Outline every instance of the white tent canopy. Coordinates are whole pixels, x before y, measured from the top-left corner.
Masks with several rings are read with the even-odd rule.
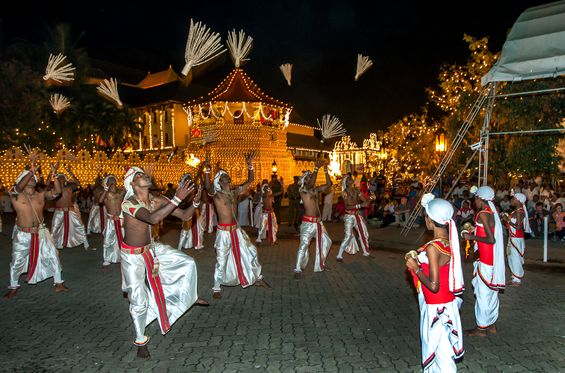
[[[483,86],[491,82],[504,81],[517,81],[556,77],[565,74],[565,1],[559,1],[529,8],[522,13],[514,24],[503,46],[500,58],[488,73],[482,77],[481,82]]]

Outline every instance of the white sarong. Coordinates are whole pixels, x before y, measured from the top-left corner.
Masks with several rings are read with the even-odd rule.
[[[456,364],[454,360],[462,357],[464,353],[463,340],[463,333],[459,310],[459,306],[460,298],[456,298],[449,303],[435,304],[428,304],[424,301],[421,305],[420,314],[420,331],[422,350],[422,365],[424,372],[435,372],[439,373],[456,372]]]
[[[105,209],[104,205],[94,204],[90,210],[87,225],[87,234],[96,233],[102,233],[106,226],[105,217]]]
[[[145,333],[145,327],[157,318],[163,335],[169,331],[174,322],[180,318],[198,299],[197,290],[197,271],[195,262],[190,256],[167,245],[155,241],[152,245],[139,248],[129,246],[123,243],[121,253],[121,266],[123,277],[123,291],[127,292],[130,304],[130,313],[132,317],[136,336],[136,342],[141,343],[146,340]],[[157,273],[153,273],[154,266],[158,260],[158,267]]]
[[[106,225],[104,231],[103,256],[104,264],[118,263],[120,259],[120,250],[124,234],[123,221],[121,217],[108,214],[107,213],[105,221]]]
[[[179,241],[177,249],[180,250],[184,248],[185,249],[195,248],[197,250],[204,248],[204,231],[201,219],[194,216],[193,215],[192,219],[196,219],[196,224],[193,224],[192,221],[188,224],[192,224],[190,228],[186,230],[183,225],[183,229],[181,229]]]
[[[332,241],[326,231],[320,217],[304,216],[300,229],[300,242],[297,254],[297,258],[295,272],[301,272],[306,266],[309,260],[308,247],[312,238],[316,238],[314,272],[320,272],[324,270],[326,258],[332,245]]]
[[[276,216],[272,209],[263,209],[262,212],[260,222],[260,226],[258,234],[257,242],[261,242],[262,240],[267,239],[270,244],[274,244],[277,240],[278,226]]]
[[[357,211],[353,214],[346,213],[343,217],[345,233],[337,258],[341,259],[344,251],[354,256],[359,250],[360,245],[364,256],[369,256],[368,231],[364,218]],[[354,228],[357,232],[360,243],[358,244],[353,232]]]
[[[85,228],[81,220],[80,216],[76,213],[75,209],[57,208],[53,214],[52,223],[52,229],[51,229],[56,248],[71,247],[75,247],[83,244],[85,249],[88,249],[89,245],[85,232]]]
[[[520,283],[524,275],[524,269],[523,269],[525,249],[526,246],[524,237],[515,237],[515,228],[510,227],[509,234],[510,232],[510,236],[508,240],[507,247],[508,264],[512,277],[512,281],[516,283]]]
[[[485,264],[478,260],[474,262],[474,270],[472,282],[476,299],[475,304],[475,314],[477,327],[481,329],[485,329],[491,326],[497,321],[499,313],[499,305],[498,292],[497,288],[491,285],[489,287],[489,282],[487,279],[493,278],[493,266]]]
[[[257,251],[256,247],[252,244],[246,232],[235,224],[218,224],[217,228],[215,245],[217,257],[214,276],[214,284],[213,291],[221,291],[221,285],[230,286],[240,285],[244,288],[254,284],[258,280],[262,279],[261,270],[261,265],[258,259]]]
[[[240,226],[253,226],[252,202],[252,198],[245,198],[238,204],[237,215],[237,220]]]
[[[208,233],[212,233],[217,220],[215,214],[215,210],[213,202],[204,202],[202,205],[200,218],[202,219],[202,224],[204,231]]]
[[[62,267],[50,233],[47,228],[22,228],[15,226],[15,233],[12,244],[12,260],[10,264],[10,289],[15,289],[19,287],[19,278],[22,273],[27,273],[26,280],[28,284],[35,284],[53,276],[55,284],[62,283],[61,271]]]

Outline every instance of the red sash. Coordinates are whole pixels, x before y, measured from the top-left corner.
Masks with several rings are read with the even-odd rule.
[[[307,222],[311,223],[316,224],[317,228],[317,236],[316,240],[317,248],[317,254],[319,257],[320,267],[323,271],[325,264],[322,255],[322,229],[321,218],[318,216],[305,216],[307,215],[303,216],[303,222]]]
[[[230,235],[232,253],[234,257],[238,276],[241,286],[247,286],[250,284],[246,278],[241,261],[241,254],[239,245],[239,241],[237,233],[237,223],[232,223],[230,224],[218,224],[218,229],[220,230],[229,231]]]
[[[40,245],[39,234],[37,229],[33,230],[35,231],[30,232],[31,234],[30,251],[28,265],[27,276],[26,281],[30,281],[32,278],[36,270],[37,264],[39,257],[39,251]]]

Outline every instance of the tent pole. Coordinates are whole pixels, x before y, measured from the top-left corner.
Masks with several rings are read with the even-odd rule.
[[[488,181],[488,160],[489,142],[489,138],[490,120],[494,104],[495,93],[496,89],[496,83],[492,81],[489,85],[489,91],[488,98],[483,124],[480,135],[482,147],[481,152],[479,159],[479,180],[478,185],[481,186],[487,185]]]

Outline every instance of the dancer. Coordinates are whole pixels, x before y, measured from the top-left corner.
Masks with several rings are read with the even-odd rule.
[[[294,271],[294,277],[298,279],[302,278],[302,272],[308,262],[308,247],[311,241],[315,236],[316,242],[314,272],[319,272],[330,269],[325,265],[325,261],[331,247],[332,242],[321,220],[321,215],[319,209],[319,193],[326,191],[332,184],[327,167],[327,161],[318,159],[315,164],[314,172],[305,171],[299,181],[299,189],[305,212],[300,229],[300,242],[297,253],[296,265]],[[326,182],[323,186],[315,187],[318,171],[323,165]]]
[[[363,256],[370,257],[369,248],[369,243],[368,231],[364,217],[360,214],[359,210],[363,207],[368,207],[375,198],[374,194],[370,194],[369,199],[365,198],[354,186],[354,181],[348,174],[342,178],[342,194],[346,207],[345,214],[343,218],[345,231],[345,235],[340,247],[339,252],[336,258],[337,262],[343,262],[343,252],[354,255],[359,251],[360,245],[363,252]],[[359,239],[359,245],[358,244],[353,232],[355,228]]]
[[[30,169],[22,172],[18,177],[14,186],[10,191],[10,199],[13,207],[16,212],[16,223],[14,231],[12,246],[12,260],[10,264],[10,280],[9,291],[4,295],[4,299],[10,299],[15,296],[20,286],[19,281],[20,275],[27,272],[26,283],[35,284],[51,277],[54,279],[54,291],[59,292],[68,292],[68,288],[64,286],[61,274],[62,267],[49,230],[45,227],[43,211],[46,200],[52,200],[58,197],[61,192],[61,187],[59,182],[55,177],[53,189],[38,191],[36,187],[38,178],[36,165],[37,157],[36,153],[30,153]],[[59,164],[51,164],[51,173],[55,174]]]
[[[456,296],[461,294],[464,288],[459,245],[459,239],[456,226],[453,220],[454,208],[448,201],[435,197],[430,192],[422,197],[422,205],[425,210],[425,223],[427,229],[433,231],[434,239],[425,244],[416,252],[411,252],[406,255],[406,266],[411,272],[418,295],[418,299],[420,307],[420,332],[422,352],[422,365],[424,372],[456,372],[456,360],[462,357],[464,353],[462,327],[459,310],[462,300]]]
[[[163,335],[169,331],[173,323],[179,318],[194,304],[206,306],[209,304],[197,296],[197,270],[194,260],[186,254],[160,242],[153,241],[151,237],[151,225],[157,224],[170,214],[184,220],[194,213],[195,208],[199,205],[200,191],[196,192],[190,207],[184,210],[178,209],[178,204],[194,191],[194,185],[189,183],[180,184],[172,200],[163,197],[150,195],[149,189],[152,184],[150,176],[138,167],[131,167],[126,173],[124,183],[126,193],[122,206],[124,217],[124,237],[121,247],[121,265],[123,280],[123,291],[127,292],[136,336],[134,344],[138,347],[137,356],[141,358],[149,358],[147,344],[150,338],[145,335],[145,327],[157,318]]]
[[[116,177],[113,175],[107,175],[103,181],[103,191],[98,200],[95,200],[96,204],[100,204],[102,209],[107,212],[105,221],[106,225],[103,230],[104,239],[103,246],[103,267],[107,267],[112,263],[118,263],[120,258],[120,248],[122,244],[124,235],[123,226],[123,217],[121,211],[121,206],[126,190],[117,188],[116,183]]]
[[[177,250],[194,248],[197,250],[204,248],[204,231],[200,217],[199,210],[195,209],[194,215],[188,219],[183,221],[178,245]],[[187,183],[192,183],[192,176],[189,174],[185,174],[181,179],[181,184]]]
[[[105,211],[103,203],[97,203],[100,199],[101,194],[104,192],[104,188],[102,186],[103,181],[100,175],[96,178],[93,193],[93,202],[89,214],[87,225],[87,235],[94,233],[102,233],[105,228]]]
[[[526,200],[526,196],[521,193],[515,193],[511,201],[511,206],[513,207],[513,211],[510,216],[504,215],[505,222],[508,228],[509,236],[507,247],[508,265],[513,279],[506,284],[512,286],[519,286],[524,275],[524,271],[523,267],[526,244],[525,242],[524,233],[531,233],[528,214],[525,204]]]
[[[85,228],[82,222],[79,209],[74,200],[74,193],[80,186],[80,182],[74,175],[69,164],[67,171],[71,177],[71,181],[63,174],[58,174],[57,177],[61,186],[62,190],[60,198],[56,200],[55,209],[52,220],[52,232],[56,247],[59,249],[65,247],[75,247],[82,244],[85,250],[88,250],[89,246],[85,231]]]
[[[213,198],[208,195],[214,191],[210,191],[206,190],[202,192],[202,199],[203,201],[201,209],[202,221],[204,222],[203,227],[204,231],[210,234],[214,232],[214,228],[216,225],[216,211],[215,211]]]
[[[276,236],[278,229],[277,219],[273,209],[274,200],[274,196],[271,189],[268,184],[263,184],[262,189],[262,212],[260,222],[260,226],[256,243],[261,243],[263,239],[268,238],[268,243],[275,246],[277,238]]]
[[[246,232],[238,225],[235,214],[235,210],[237,206],[237,198],[240,193],[247,188],[254,179],[254,175],[252,162],[257,153],[253,152],[245,156],[248,169],[248,177],[245,183],[236,187],[232,187],[230,176],[224,171],[220,169],[216,174],[212,185],[210,181],[210,159],[208,154],[204,165],[204,178],[206,189],[213,198],[218,220],[215,244],[216,252],[216,263],[214,277],[213,298],[221,300],[221,286],[231,286],[240,285],[245,288],[251,285],[263,287],[270,287],[263,279],[261,272],[261,265],[258,259],[256,247],[252,244]]]
[[[467,336],[487,336],[487,331],[493,334],[497,331],[495,324],[499,314],[499,301],[498,296],[499,290],[503,290],[505,285],[504,241],[501,222],[493,201],[495,194],[493,189],[488,186],[483,186],[477,189],[472,188],[471,192],[475,191],[475,203],[479,212],[475,219],[475,233],[462,232],[463,239],[475,241],[475,252],[478,251],[480,257],[474,263],[473,283],[475,298],[475,308],[476,328],[464,331]]]

